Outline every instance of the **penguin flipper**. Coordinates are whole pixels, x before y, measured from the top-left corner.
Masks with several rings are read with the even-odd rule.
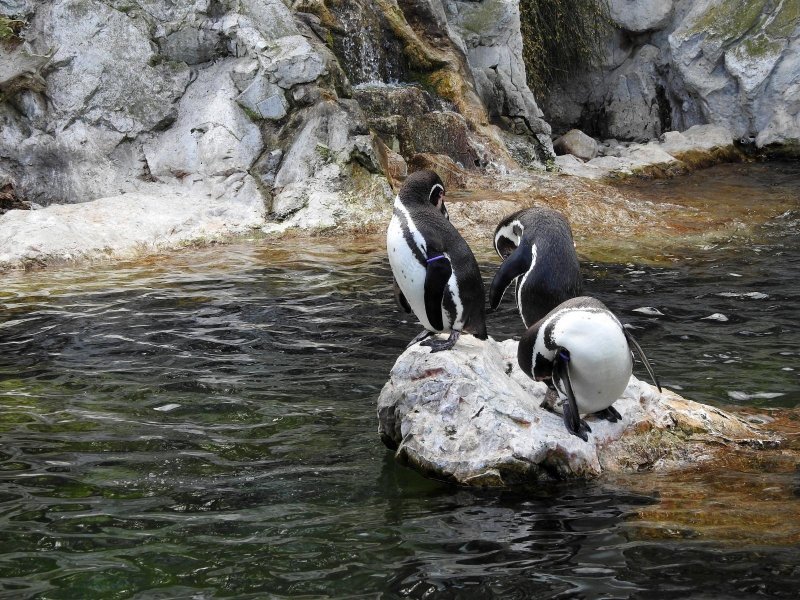
[[[499,305],[506,290],[516,278],[528,271],[531,265],[532,259],[531,247],[526,243],[522,243],[517,249],[508,256],[501,265],[494,277],[490,289],[489,299],[491,309],[495,310]]]
[[[430,324],[434,330],[439,331],[444,329],[442,314],[442,302],[446,286],[452,274],[451,262],[444,255],[428,259],[424,289],[424,300],[426,315]]]
[[[591,432],[591,429],[585,421],[580,418],[577,404],[571,384],[569,376],[569,356],[564,349],[558,349],[554,363],[553,376],[554,380],[560,381],[563,385],[566,400],[563,404],[563,417],[566,428],[572,434],[580,438],[584,441],[588,441],[587,433]]]
[[[652,367],[643,350],[637,341],[626,327],[622,327],[629,345],[635,349],[639,355],[651,379],[661,394],[662,390],[659,381]]]
[[[393,277],[393,286],[395,299],[398,306],[402,309],[407,313],[411,313],[412,309],[405,296],[399,286],[396,280]]]

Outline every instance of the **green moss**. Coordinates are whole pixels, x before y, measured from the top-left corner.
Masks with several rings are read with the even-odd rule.
[[[20,41],[19,33],[27,23],[23,20],[10,18],[10,17],[0,15],[0,42],[11,43]]]
[[[536,97],[546,96],[551,84],[600,64],[605,54],[605,42],[613,29],[606,0],[520,0],[521,31],[523,38],[523,57],[526,68],[528,84]]]
[[[768,0],[725,0],[710,8],[698,18],[688,32],[689,35],[706,32],[715,37],[730,38],[739,37],[756,25]]]
[[[747,55],[753,57],[758,57],[767,55],[780,53],[783,45],[779,42],[772,40],[762,33],[760,33],[754,36],[746,38],[740,47],[742,52]]]
[[[475,3],[471,5],[472,8],[462,23],[463,28],[474,33],[481,34],[496,25],[503,13],[502,6],[500,2],[484,2],[480,3]]]
[[[779,2],[772,0],[724,0],[701,15],[689,29],[686,34],[691,35],[704,33],[713,38],[724,40],[732,40],[743,38],[743,51],[754,57],[776,52],[781,46],[780,40],[788,38],[800,23],[800,0],[786,0]]]
[[[422,71],[432,71],[445,65],[446,61],[436,56],[417,35],[409,25],[402,10],[396,5],[390,3],[386,0],[375,0],[393,33],[403,44],[403,51],[412,68]]]
[[[780,6],[780,10],[768,24],[765,30],[768,35],[774,38],[786,38],[790,36],[800,24],[800,0],[785,0]]]

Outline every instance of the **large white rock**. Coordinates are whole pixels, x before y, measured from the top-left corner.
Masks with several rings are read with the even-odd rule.
[[[688,151],[707,151],[716,148],[730,148],[733,143],[733,134],[723,126],[715,125],[695,125],[683,132],[672,131],[664,133],[660,139],[660,148],[673,156]]]
[[[429,475],[467,485],[501,486],[551,479],[600,476],[605,472],[628,472],[677,469],[709,460],[735,446],[772,444],[775,440],[740,417],[685,399],[667,390],[660,393],[653,387],[632,377],[624,395],[614,405],[623,417],[616,423],[587,418],[592,431],[587,442],[567,432],[561,416],[540,408],[547,386],[529,379],[516,364],[517,341],[481,341],[471,336],[463,336],[452,351],[431,354],[428,349],[415,344],[399,357],[378,399],[379,433],[386,444],[396,450],[396,458]]]
[[[38,210],[12,210],[0,217],[0,270],[78,259],[122,258],[173,248],[190,241],[208,241],[255,229],[264,222],[264,206],[259,197],[253,193],[218,199],[173,187],[152,185],[148,193],[130,193],[79,204],[55,205]]]
[[[77,118],[92,124],[102,124],[131,137],[174,117],[174,102],[179,98],[189,81],[190,74],[185,65],[154,61],[156,54],[145,23],[130,18],[123,12],[111,9],[106,3],[95,0],[61,0],[54,3],[47,28],[38,41],[38,54],[46,54],[55,49],[50,63],[56,66],[47,77],[48,98],[55,112],[59,130]]]

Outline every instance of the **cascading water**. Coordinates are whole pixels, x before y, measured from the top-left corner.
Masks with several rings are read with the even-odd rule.
[[[383,16],[373,3],[360,0],[347,1],[348,8],[339,12],[339,21],[340,31],[333,31],[334,39],[334,49],[348,77],[353,85],[396,83],[403,80],[407,69],[404,65],[402,47],[398,40],[394,37]]]

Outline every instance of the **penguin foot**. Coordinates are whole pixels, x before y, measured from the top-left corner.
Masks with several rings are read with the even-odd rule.
[[[567,429],[570,433],[582,439],[583,441],[588,442],[588,433],[591,433],[591,429],[585,420],[581,419],[576,415],[572,416],[572,409],[569,403],[565,402],[563,407],[564,415],[564,422]]]
[[[622,419],[621,414],[612,406],[610,406],[605,409],[593,413],[593,416],[597,417],[604,420],[614,423]]]
[[[431,353],[452,349],[460,336],[461,331],[452,330],[447,340],[428,340],[421,343],[422,346],[427,346],[431,348]]]
[[[422,341],[434,334],[428,330],[424,330],[412,339],[406,347],[407,349],[417,343]]]

